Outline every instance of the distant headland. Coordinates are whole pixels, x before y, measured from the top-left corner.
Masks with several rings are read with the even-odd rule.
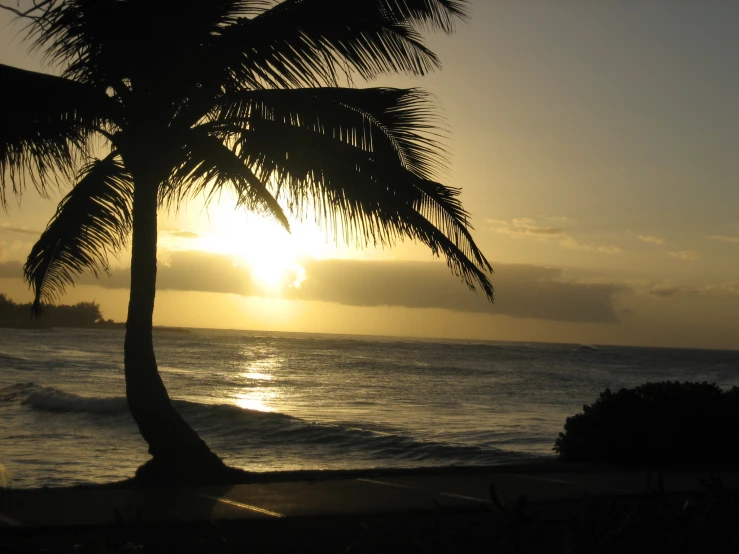
[[[35,329],[50,329],[54,327],[97,329],[125,329],[125,323],[104,318],[99,304],[95,302],[82,302],[72,305],[54,305],[50,304],[44,305],[41,316],[36,319],[32,314],[32,303],[19,304],[7,297],[4,293],[0,293],[0,328]],[[155,329],[183,332],[189,332],[185,329],[164,327],[155,327]]]
[[[82,302],[72,305],[44,305],[41,317],[35,318],[32,314],[31,303],[23,304],[16,303],[4,294],[0,292],[0,328],[17,328],[40,329],[55,327],[95,328],[125,328],[125,323],[115,322],[111,319],[105,319],[101,311],[100,305],[95,302]]]

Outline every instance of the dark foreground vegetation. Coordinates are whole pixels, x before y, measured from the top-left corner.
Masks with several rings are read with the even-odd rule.
[[[110,319],[106,320],[101,312],[100,305],[95,302],[82,302],[72,305],[43,305],[40,318],[34,318],[31,303],[21,304],[14,302],[4,294],[0,293],[0,326],[23,327],[106,327],[118,325]]]
[[[556,440],[554,449],[564,461],[605,463],[647,467],[692,467],[716,464],[736,468],[739,461],[739,387],[723,392],[715,383],[667,382],[650,383],[614,392],[606,389],[592,405],[583,406],[583,412],[566,419],[565,430]]]

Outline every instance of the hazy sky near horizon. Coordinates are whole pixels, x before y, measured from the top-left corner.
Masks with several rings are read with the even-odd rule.
[[[452,174],[443,182],[463,189],[462,202],[471,213],[475,239],[495,267],[496,305],[470,293],[421,246],[405,243],[392,250],[360,250],[327,242],[320,230],[305,222],[288,235],[274,224],[232,211],[227,199],[206,211],[196,202],[160,218],[160,271],[155,322],[167,325],[536,341],[739,348],[739,64],[739,3],[726,0],[643,2],[562,0],[476,1],[470,23],[460,25],[455,36],[429,35],[429,44],[443,62],[444,69],[423,79],[389,76],[371,85],[424,87],[437,97],[451,129]],[[56,207],[28,190],[21,203],[0,214],[0,290],[19,302],[32,297],[20,278],[20,265]],[[66,293],[65,302],[97,299],[107,318],[125,319],[128,259],[123,253],[109,280],[84,279]],[[41,70],[39,59],[26,54],[8,14],[0,13],[0,63]]]

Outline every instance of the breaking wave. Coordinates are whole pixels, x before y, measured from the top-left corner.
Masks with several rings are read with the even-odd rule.
[[[68,392],[52,387],[44,387],[37,390],[33,390],[21,403],[37,409],[51,411],[74,412],[88,412],[97,414],[126,412],[127,404],[125,397],[87,397]]]
[[[529,456],[497,449],[420,440],[397,433],[386,433],[354,427],[350,425],[312,422],[285,414],[245,409],[231,405],[214,405],[175,400],[175,404],[182,415],[208,440],[217,440],[272,449],[287,445],[291,448],[323,447],[359,453],[370,458],[393,459],[400,461],[466,465],[495,464],[519,460]],[[14,401],[38,411],[97,414],[102,417],[128,413],[125,397],[99,397],[83,396],[52,387],[40,387],[32,383],[21,383],[0,389],[0,402]]]

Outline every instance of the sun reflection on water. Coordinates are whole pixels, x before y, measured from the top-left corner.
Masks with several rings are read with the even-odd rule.
[[[269,381],[273,379],[271,375],[264,373],[254,371],[250,372],[246,372],[241,374],[242,377],[246,379],[258,380]]]
[[[274,409],[265,403],[274,396],[274,393],[264,395],[262,391],[250,391],[249,393],[241,394],[243,393],[238,394],[235,402],[240,408],[245,409],[266,412],[272,412]]]
[[[279,367],[279,357],[266,357],[244,365],[243,371],[239,373],[239,382],[243,385],[235,391],[235,404],[243,409],[253,410],[265,412],[271,412],[275,410],[275,402],[278,396],[278,388],[268,383],[276,378],[276,371]]]

